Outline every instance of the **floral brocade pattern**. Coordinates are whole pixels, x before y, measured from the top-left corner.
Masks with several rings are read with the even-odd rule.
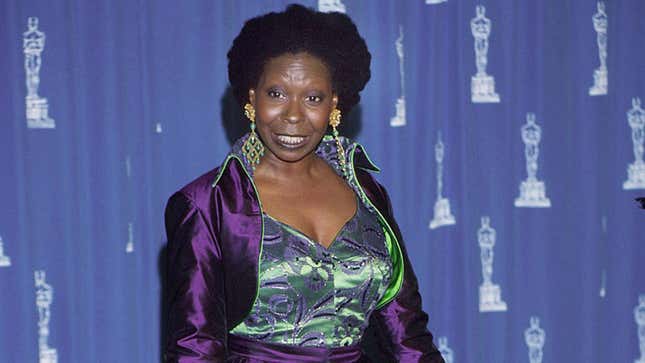
[[[344,225],[328,249],[291,227],[264,214],[265,231],[260,266],[259,296],[247,318],[232,330],[232,334],[267,342],[291,345],[335,347],[353,345],[359,342],[368,323],[369,317],[388,286],[392,269],[391,260],[384,242],[383,230],[376,217],[362,203],[358,203],[356,214]]]

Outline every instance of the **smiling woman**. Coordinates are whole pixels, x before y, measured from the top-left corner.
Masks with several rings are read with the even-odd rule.
[[[169,291],[168,340],[164,354],[167,362],[283,362],[306,361],[358,362],[362,361],[443,362],[426,327],[428,317],[422,310],[416,279],[410,263],[385,190],[369,173],[376,169],[360,145],[338,135],[342,114],[350,110],[360,99],[359,93],[370,78],[370,55],[353,22],[344,14],[318,12],[293,4],[283,12],[264,15],[247,21],[228,54],[230,83],[249,120],[251,131],[236,142],[223,164],[191,182],[171,197],[166,208],[166,228],[169,242],[168,263]],[[325,135],[331,125],[332,135]]]

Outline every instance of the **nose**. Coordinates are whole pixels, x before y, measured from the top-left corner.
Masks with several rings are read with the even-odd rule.
[[[284,119],[290,123],[296,123],[301,122],[303,118],[302,105],[296,100],[290,100],[288,105],[286,111]]]

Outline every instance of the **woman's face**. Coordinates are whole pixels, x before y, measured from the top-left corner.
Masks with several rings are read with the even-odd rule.
[[[288,53],[268,60],[256,88],[249,90],[249,102],[255,107],[257,131],[267,150],[265,157],[276,158],[285,162],[296,162],[313,153],[326,131],[331,110],[337,105],[338,99],[332,91],[331,75],[326,65],[318,58],[307,53],[302,52],[295,54]]]

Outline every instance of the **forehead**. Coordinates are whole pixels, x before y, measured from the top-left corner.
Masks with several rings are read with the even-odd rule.
[[[331,74],[325,63],[319,58],[308,53],[301,52],[299,53],[288,53],[269,59],[265,64],[260,81],[271,82],[281,81],[294,82],[325,82],[331,84]]]

